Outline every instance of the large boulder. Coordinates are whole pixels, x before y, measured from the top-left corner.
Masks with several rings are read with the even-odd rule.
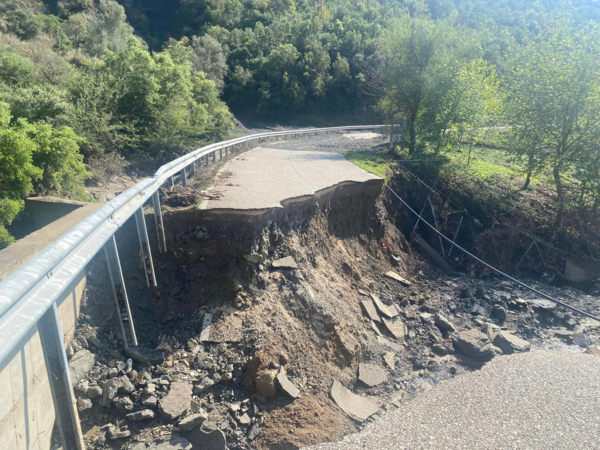
[[[500,331],[495,337],[494,344],[502,350],[506,354],[511,354],[517,352],[522,352],[529,351],[531,346],[529,342],[523,339],[522,339],[508,331]]]
[[[192,394],[192,387],[189,383],[182,381],[177,381],[171,385],[171,388],[167,396],[160,401],[159,408],[161,414],[168,419],[173,420],[182,415],[191,406]]]
[[[494,352],[492,344],[487,336],[477,329],[473,329],[461,332],[453,339],[454,346],[456,350],[466,356],[477,358],[489,358],[494,356]]]

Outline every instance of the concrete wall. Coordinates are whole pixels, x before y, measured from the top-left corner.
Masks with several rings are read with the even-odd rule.
[[[49,450],[55,419],[54,407],[38,329],[34,328],[30,333],[28,338],[14,353],[10,360],[0,363],[0,449],[5,450],[35,449]],[[100,206],[99,204],[87,204],[10,246],[0,252],[0,280],[12,273],[40,250],[55,240]],[[86,275],[82,273],[68,294],[58,303],[58,308],[62,330],[66,345],[73,339],[78,319],[80,304],[86,285]]]

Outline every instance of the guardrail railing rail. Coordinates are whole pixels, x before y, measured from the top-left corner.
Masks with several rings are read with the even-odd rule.
[[[288,139],[321,134],[375,130],[385,125],[362,125],[262,133],[242,137],[205,146],[160,167],[153,177],[142,180],[97,210],[35,256],[0,283],[0,368],[4,368],[22,345],[29,339],[31,331],[37,326],[39,332],[52,393],[57,423],[64,450],[84,450],[84,444],[56,302],[73,289],[93,257],[104,249],[125,346],[137,346],[137,338],[128,299],[117,245],[114,234],[131,216],[135,217],[140,244],[140,252],[148,286],[157,286],[149,240],[143,209],[145,203],[151,200],[155,218],[159,252],[167,251],[159,194],[159,189],[165,184],[174,185],[176,176],[183,186],[187,186],[188,175],[194,176],[198,166],[213,164],[224,157],[268,140]],[[122,309],[126,311],[127,321],[120,314]]]

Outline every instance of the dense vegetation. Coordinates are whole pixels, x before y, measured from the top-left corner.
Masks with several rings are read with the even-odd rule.
[[[11,241],[5,228],[21,209],[26,195],[47,193],[85,199],[84,179],[106,180],[120,171],[126,159],[161,161],[186,152],[202,143],[226,137],[234,127],[230,109],[240,116],[268,121],[320,124],[385,121],[393,125],[391,137],[398,151],[416,155],[468,151],[482,141],[499,145],[518,163],[528,181],[541,171],[552,170],[561,206],[566,202],[560,178],[566,173],[577,181],[580,202],[598,207],[600,196],[599,106],[600,70],[598,66],[600,6],[595,0],[535,0],[146,0],[6,0],[0,4],[0,248]]]

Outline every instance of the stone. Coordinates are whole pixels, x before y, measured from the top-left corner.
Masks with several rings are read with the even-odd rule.
[[[182,430],[186,431],[191,430],[197,426],[200,425],[208,418],[208,414],[204,411],[198,413],[190,415],[184,418],[179,422],[178,427]]]
[[[507,312],[505,308],[500,305],[494,305],[494,306],[492,310],[492,316],[496,318],[502,323],[506,320],[507,316]]]
[[[271,268],[276,269],[286,269],[290,270],[294,269],[298,269],[298,266],[294,259],[290,256],[289,256],[273,261]]]
[[[112,378],[104,383],[103,388],[103,397],[102,402],[103,406],[109,406],[111,402],[116,395],[119,389],[120,385],[120,381],[116,378]]]
[[[69,367],[72,384],[76,384],[86,376],[88,372],[92,369],[96,361],[96,356],[88,350],[80,350],[72,356],[69,362]]]
[[[383,319],[384,324],[388,330],[396,339],[400,340],[405,338],[406,332],[406,328],[404,323],[400,318],[395,321],[388,320],[384,318]]]
[[[134,405],[131,399],[127,396],[122,396],[124,397],[119,397],[114,399],[113,402],[118,411],[132,411],[134,407]]]
[[[374,321],[370,320],[369,323],[371,327],[371,328],[377,335],[378,336],[383,337],[382,333],[381,332],[378,327]]]
[[[358,378],[361,382],[370,387],[376,386],[388,381],[388,373],[380,366],[371,364],[361,363],[358,369]]]
[[[192,450],[193,446],[190,440],[184,438],[176,434],[173,434],[168,442],[152,442],[147,448],[145,443],[140,443],[131,448],[131,450]]]
[[[152,395],[143,395],[141,399],[141,402],[142,406],[147,407],[153,408],[157,406],[158,401],[156,397]]]
[[[147,383],[143,390],[144,393],[150,395],[154,394],[156,391],[156,385],[153,383]]]
[[[250,441],[255,440],[258,435],[260,431],[260,427],[258,423],[255,423],[250,429],[248,432],[248,436],[247,436]]]
[[[339,408],[350,417],[358,421],[362,422],[368,419],[369,417],[378,412],[379,408],[373,401],[355,394],[343,386],[340,382],[334,381],[330,393],[331,397]]]
[[[282,390],[288,395],[294,399],[298,398],[300,394],[299,390],[287,377],[284,371],[280,370],[276,378],[277,381]]]
[[[119,378],[118,377],[119,383],[119,391],[122,392],[127,393],[131,393],[135,391],[135,387],[131,382],[127,376],[123,376]]]
[[[383,358],[385,362],[392,371],[395,370],[395,354],[392,352],[388,352],[384,354]]]
[[[557,304],[549,300],[543,299],[527,299],[527,303],[533,308],[543,312],[553,312],[557,308]]]
[[[209,340],[210,338],[212,319],[212,314],[207,312],[204,315],[202,328],[200,336],[200,341],[204,342]]]
[[[588,346],[584,352],[584,353],[596,356],[600,356],[600,348],[592,346],[589,347]]]
[[[432,265],[446,274],[452,271],[452,266],[430,245],[417,233],[413,232],[410,236],[411,243],[419,253],[426,260]]]
[[[208,427],[205,425],[200,427],[196,427],[186,438],[193,444],[194,448],[205,450],[226,450],[226,438],[223,432],[217,428]]]
[[[238,420],[241,425],[247,425],[251,423],[251,420],[250,416],[246,413],[244,413]]]
[[[456,331],[456,329],[452,323],[445,317],[441,314],[439,313],[434,316],[434,322],[436,326],[440,331],[445,332],[451,333]]]
[[[411,284],[410,282],[395,272],[391,271],[384,273],[384,275],[391,279],[401,283],[402,284],[406,286],[410,286]]]
[[[494,342],[498,333],[501,331],[501,328],[497,325],[487,322],[481,327],[482,332],[486,334],[491,342]]]
[[[381,320],[373,302],[370,298],[368,299],[361,300],[361,305],[363,306],[364,310],[369,318],[373,321],[377,322],[381,322]]]
[[[201,381],[201,382],[193,386],[193,393],[195,394],[199,394],[203,392],[204,392],[210,388],[215,384],[214,380],[208,377],[204,377]]]
[[[458,335],[454,340],[454,346],[459,352],[467,356],[478,358],[482,358],[493,357],[494,353],[492,348],[492,344],[487,336],[477,329],[476,328],[458,333]]]
[[[397,316],[398,316],[398,311],[393,307],[389,307],[382,302],[379,297],[373,294],[369,294],[373,302],[377,308],[382,314],[391,319]]]
[[[482,306],[478,304],[476,304],[472,307],[471,312],[471,314],[477,316],[487,316],[487,310]]]
[[[152,358],[149,354],[138,347],[129,347],[125,349],[125,353],[129,356],[134,360],[142,364],[146,364],[150,362]]]
[[[184,381],[178,381],[172,384],[168,394],[160,401],[159,410],[162,415],[168,419],[173,420],[182,415],[191,406],[192,394],[192,386],[188,383]]]
[[[277,376],[277,370],[264,370],[256,375],[255,383],[256,391],[261,395],[265,397],[272,397],[276,395],[277,391],[277,386],[275,381]]]
[[[153,410],[149,409],[145,409],[143,410],[137,411],[126,415],[127,419],[131,420],[132,421],[138,421],[147,420],[151,419],[155,417],[155,413]]]
[[[99,397],[102,396],[103,391],[101,387],[97,386],[91,386],[86,390],[86,394],[90,399],[94,399]]]
[[[453,353],[453,349],[451,344],[445,341],[443,342],[436,343],[431,346],[431,348],[432,352],[440,356],[444,356]]]
[[[109,437],[111,440],[115,440],[127,438],[131,436],[131,431],[129,430],[118,430],[114,429],[111,433],[112,428],[110,429],[109,430]]]
[[[432,314],[427,312],[422,312],[424,313],[418,314],[419,318],[423,324],[431,324],[432,322],[433,315]]]
[[[77,401],[77,407],[78,411],[83,411],[92,408],[92,401],[88,399],[80,398]]]
[[[572,340],[575,345],[577,345],[582,348],[586,348],[592,345],[593,343],[591,339],[587,336],[585,334],[579,333],[574,333],[572,336]]]
[[[529,351],[531,346],[529,342],[520,338],[508,331],[501,330],[496,336],[494,340],[494,344],[501,349],[504,354],[511,354],[517,352],[522,352]]]
[[[262,256],[258,255],[244,254],[243,257],[246,260],[253,263],[257,264],[261,262],[262,260]]]

